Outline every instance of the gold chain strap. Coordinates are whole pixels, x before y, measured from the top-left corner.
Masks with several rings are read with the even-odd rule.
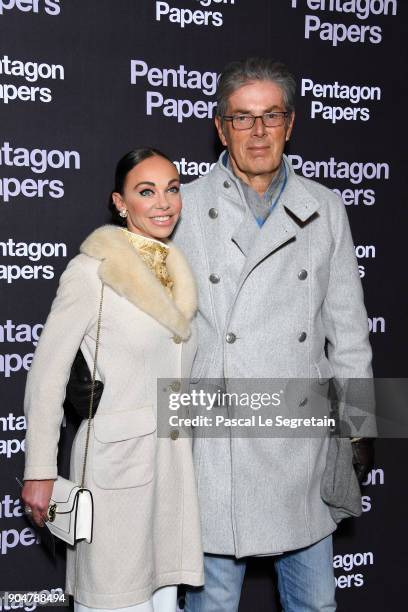
[[[89,406],[89,410],[87,428],[85,448],[82,475],[80,488],[84,488],[85,479],[86,463],[87,461],[89,442],[94,398],[95,382],[97,362],[100,334],[101,322],[103,299],[104,289],[104,285],[102,282],[99,308],[97,326],[96,342],[92,377],[91,394]]]

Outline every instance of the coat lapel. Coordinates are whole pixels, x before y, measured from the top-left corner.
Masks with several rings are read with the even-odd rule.
[[[288,182],[276,209],[267,219],[257,235],[252,247],[248,253],[246,262],[242,272],[240,286],[248,275],[260,262],[286,243],[294,239],[299,230],[317,211],[320,204],[304,187],[290,167]]]
[[[169,252],[167,258],[167,268],[170,276],[174,282],[173,293],[173,299],[143,261],[120,228],[107,225],[96,230],[85,240],[80,249],[82,253],[102,261],[97,271],[102,281],[113,289],[117,294],[126,298],[138,308],[155,319],[173,333],[185,340],[190,336],[190,322],[197,308],[197,299],[195,283],[189,267],[183,255],[173,244],[169,244]]]
[[[234,232],[231,238],[237,245],[245,256],[248,257],[254,242],[254,238],[259,232],[259,228],[252,212],[248,206],[247,206],[245,211],[244,218]]]

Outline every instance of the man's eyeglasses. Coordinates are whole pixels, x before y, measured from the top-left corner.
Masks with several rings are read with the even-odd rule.
[[[248,114],[238,114],[230,116],[223,116],[223,120],[231,121],[234,129],[239,130],[246,130],[254,127],[256,119],[260,118],[262,120],[264,127],[279,127],[283,124],[290,113],[287,111],[275,111],[262,114],[264,115],[255,116]]]

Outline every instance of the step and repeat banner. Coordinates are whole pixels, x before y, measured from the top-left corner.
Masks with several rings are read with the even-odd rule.
[[[175,162],[185,183],[209,172],[220,151],[213,123],[217,77],[225,62],[251,55],[269,56],[287,63],[298,81],[296,125],[287,152],[298,174],[321,182],[341,195],[349,216],[366,299],[376,377],[406,377],[406,244],[408,176],[406,145],[408,2],[398,0],[0,0],[0,298],[0,590],[64,590],[64,549],[51,561],[22,513],[18,482],[23,473],[25,425],[23,401],[25,379],[61,273],[88,232],[109,220],[107,208],[116,161],[131,148],[146,145],[162,148]],[[406,513],[408,502],[405,440],[378,440],[376,465],[365,483],[361,518],[343,522],[336,535],[334,559],[339,611],[398,610],[405,599],[408,564]],[[249,564],[240,606],[241,612],[278,610],[272,561],[254,558]],[[63,424],[61,460],[66,470],[74,425],[68,418]],[[0,601],[0,610],[17,609],[18,605]],[[29,612],[37,605],[22,602],[19,607]]]

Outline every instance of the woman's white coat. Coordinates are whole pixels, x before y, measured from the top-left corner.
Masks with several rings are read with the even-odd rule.
[[[95,510],[94,536],[91,544],[81,543],[68,551],[67,590],[80,602],[90,607],[109,608],[123,607],[146,601],[155,589],[165,585],[183,583],[199,586],[203,581],[201,537],[190,439],[179,435],[176,429],[164,433],[157,429],[157,379],[170,379],[177,390],[182,377],[188,377],[196,348],[195,332],[191,322],[197,307],[195,284],[188,265],[179,250],[171,244],[166,265],[174,284],[172,300],[119,228],[105,226],[93,232],[81,246],[81,253],[70,262],[60,281],[59,289],[39,342],[27,381],[25,408],[28,422],[25,479],[49,479],[57,477],[57,449],[66,385],[74,357],[80,345],[91,370],[95,349],[98,312],[102,282],[105,286],[96,377],[104,382],[104,391],[92,426],[85,484],[92,490]],[[80,482],[83,461],[86,425],[84,421],[74,441],[71,459],[71,479]]]

